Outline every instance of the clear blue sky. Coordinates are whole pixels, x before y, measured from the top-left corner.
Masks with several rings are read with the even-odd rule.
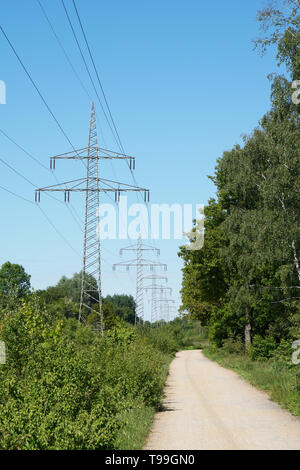
[[[152,203],[206,203],[214,194],[214,187],[206,176],[213,173],[216,161],[226,149],[241,141],[241,134],[250,133],[269,106],[270,86],[266,75],[277,70],[273,51],[261,60],[250,41],[259,35],[255,12],[264,5],[263,0],[244,2],[237,0],[207,2],[200,0],[105,1],[77,0],[77,4],[125,150],[136,157],[136,179],[141,186],[150,187]],[[75,147],[87,146],[90,101],[59,48],[36,0],[6,0],[1,7],[1,24]],[[32,284],[36,289],[55,284],[63,274],[69,276],[81,269],[81,259],[64,242],[46,221],[39,209],[0,190],[1,204],[1,241],[0,264],[8,260],[22,264],[32,276]],[[46,109],[0,32],[1,68],[0,77],[7,85],[7,105],[0,105],[1,129],[45,165],[49,165],[49,156],[72,150]],[[95,102],[98,118],[100,145],[117,150],[90,83],[59,0],[41,0],[79,76]],[[104,293],[135,293],[135,274],[113,274],[111,264],[119,261],[119,248],[131,242],[107,241],[103,243],[103,279]],[[0,156],[38,186],[56,184],[50,173],[40,167],[0,134]],[[44,197],[40,205],[80,255],[82,247],[82,234],[64,205]],[[180,241],[158,241],[155,245],[161,249],[161,260],[169,265],[169,281],[178,303],[181,278],[181,262],[176,258]],[[33,188],[0,162],[0,184],[33,201]],[[103,176],[132,184],[130,172],[122,163],[103,163]],[[82,176],[83,167],[79,163],[63,162],[57,166],[56,175],[60,182]],[[82,198],[75,196],[71,202],[82,216]],[[83,46],[71,1],[66,2]]]

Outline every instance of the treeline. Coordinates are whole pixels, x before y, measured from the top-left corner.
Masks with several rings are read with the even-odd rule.
[[[45,307],[50,316],[54,318],[63,318],[74,319],[78,318],[81,288],[81,273],[76,273],[70,278],[63,276],[55,286],[33,292],[30,283],[30,275],[25,272],[23,266],[6,262],[0,267],[0,318],[13,307],[23,299],[34,297],[41,307]],[[105,318],[105,328],[109,329],[115,326],[121,322],[125,322],[131,324],[135,324],[135,301],[132,296],[124,295],[109,295],[103,298],[103,310]],[[88,323],[92,328],[97,322],[97,317],[95,312],[91,313],[86,308],[85,317]],[[97,299],[98,295],[97,280],[92,276],[88,274],[88,279],[91,286],[94,286],[93,298]]]
[[[277,61],[285,66],[286,75],[271,76],[271,107],[251,135],[244,137],[244,144],[235,146],[218,159],[214,174],[211,178],[216,186],[216,198],[211,199],[204,210],[204,243],[201,249],[194,250],[181,247],[179,255],[184,260],[182,291],[182,313],[199,320],[208,327],[211,342],[220,347],[228,340],[243,342],[254,357],[269,357],[277,347],[290,349],[292,341],[300,338],[300,231],[299,227],[300,211],[300,155],[299,94],[295,93],[295,80],[300,80],[300,22],[299,9],[290,1],[288,10],[269,8],[259,12],[258,18],[268,35],[255,43],[264,50],[271,44],[277,44]],[[201,239],[203,226],[195,221],[193,232],[190,237],[190,249]]]

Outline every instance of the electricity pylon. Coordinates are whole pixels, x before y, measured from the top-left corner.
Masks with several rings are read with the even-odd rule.
[[[173,317],[172,319],[174,319],[176,318],[176,315],[178,312],[176,305],[169,305],[169,310],[170,318],[172,314],[172,318]],[[171,320],[171,318],[169,319]]]
[[[170,316],[169,307],[170,309],[170,303],[173,303],[173,305],[175,301],[174,300],[170,298],[166,298],[164,295],[164,293],[163,292],[158,300],[160,308],[160,317],[159,321],[166,320],[164,321],[169,322]]]
[[[145,202],[149,202],[149,190],[147,189],[101,178],[99,178],[99,160],[103,160],[112,159],[129,161],[129,166],[132,171],[135,167],[135,158],[130,156],[98,147],[95,112],[94,103],[92,103],[89,132],[88,147],[83,148],[62,154],[50,157],[50,169],[55,170],[56,161],[65,159],[68,160],[81,160],[86,168],[86,177],[43,188],[38,188],[35,192],[35,201],[40,203],[40,196],[41,192],[51,191],[60,191],[64,192],[64,202],[70,202],[70,192],[85,192],[85,210],[81,289],[80,305],[79,310],[79,321],[85,321],[87,313],[95,313],[97,317],[97,327],[103,335],[104,329],[104,323],[102,303],[101,270],[101,251],[100,228],[100,192],[106,193],[115,192],[115,201],[119,202],[121,192],[135,191],[136,192],[143,192]],[[96,279],[97,286],[91,283],[92,278]]]
[[[157,301],[157,292],[155,288],[154,290],[153,288],[151,298],[152,296],[151,303],[151,324],[155,324],[157,320],[157,310],[158,306]],[[160,280],[164,280],[167,285],[168,281],[168,280],[167,276],[165,276],[154,273],[154,274],[149,275],[143,277],[143,280],[146,279],[152,280],[152,285],[155,284],[158,279]]]
[[[126,267],[126,270],[129,271],[130,267],[136,267],[136,304],[135,325],[137,322],[137,318],[139,322],[143,321],[144,317],[144,307],[143,284],[143,269],[146,267],[150,267],[151,272],[155,267],[162,267],[167,271],[167,265],[162,263],[146,259],[143,258],[143,251],[156,251],[157,255],[160,255],[160,250],[156,248],[149,245],[143,244],[141,240],[140,234],[138,238],[137,244],[126,247],[120,250],[120,255],[122,255],[124,251],[134,251],[138,254],[135,259],[118,263],[113,264],[113,270],[116,270],[116,266],[122,267]]]
[[[155,323],[158,320],[157,315],[157,302],[158,304],[157,294],[162,294],[166,292],[168,292],[171,296],[172,294],[172,288],[164,286],[165,285],[159,284],[155,282],[157,278],[153,276],[151,285],[147,285],[143,287],[145,291],[146,292],[150,291],[151,293],[151,323]]]

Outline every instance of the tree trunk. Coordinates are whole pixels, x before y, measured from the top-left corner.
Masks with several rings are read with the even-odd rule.
[[[245,324],[245,348],[248,352],[251,345],[251,325],[249,322]]]
[[[294,263],[297,271],[299,281],[300,283],[300,273],[299,258],[298,260],[296,249],[295,242],[293,239],[292,244],[292,246],[294,259]]]

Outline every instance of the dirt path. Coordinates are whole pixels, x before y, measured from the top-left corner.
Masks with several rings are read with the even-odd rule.
[[[151,450],[177,450],[186,449],[190,450],[219,449],[300,449],[300,420],[294,417],[269,400],[267,394],[258,390],[246,382],[233,372],[222,367],[216,363],[205,358],[200,350],[178,352],[171,365],[165,391],[166,397],[164,401],[165,411],[156,414],[153,426],[144,449]]]

